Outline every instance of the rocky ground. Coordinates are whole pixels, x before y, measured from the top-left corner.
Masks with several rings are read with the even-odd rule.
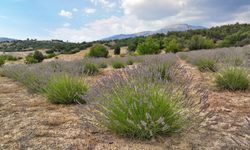
[[[30,93],[27,89],[18,83],[10,79],[0,76],[0,149],[54,149],[67,149],[71,150],[80,149],[100,149],[139,150],[144,149],[148,150],[161,149],[212,149],[216,150],[223,149],[227,150],[230,149],[249,149],[250,145],[250,91],[233,93],[231,92],[219,91],[213,87],[211,80],[213,80],[210,75],[201,73],[194,67],[180,60],[180,64],[189,74],[193,76],[193,85],[200,85],[206,87],[209,93],[209,97],[208,101],[210,105],[209,109],[213,114],[205,119],[200,128],[194,129],[180,135],[175,135],[171,137],[161,137],[147,141],[140,141],[119,137],[108,132],[99,127],[95,122],[92,113],[93,109],[91,105],[78,106],[74,105],[69,106],[48,104],[42,96]]]

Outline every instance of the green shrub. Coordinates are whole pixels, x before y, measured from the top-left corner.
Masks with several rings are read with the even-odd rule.
[[[45,59],[44,58],[43,54],[39,51],[35,51],[33,55],[34,59],[35,59],[39,62],[41,62]]]
[[[131,42],[133,43],[129,43],[128,46],[128,50],[129,52],[133,52],[136,51],[137,45],[138,44]]]
[[[98,64],[98,68],[107,68],[109,66],[104,62],[102,62]]]
[[[94,75],[98,73],[99,71],[99,70],[96,64],[92,62],[86,62],[88,63],[84,64],[83,72],[88,75]]]
[[[128,65],[133,65],[134,64],[134,60],[132,59],[128,59],[126,63]]]
[[[19,59],[17,57],[10,55],[0,55],[0,59],[4,60],[5,61],[16,61]]]
[[[12,61],[17,61],[18,60],[17,57],[10,55],[2,55],[2,56],[5,60]]]
[[[51,50],[46,50],[45,53],[48,54],[53,54],[54,52],[54,51],[50,49]]]
[[[91,48],[89,55],[91,57],[106,57],[107,58],[108,57],[108,53],[109,53],[105,46],[104,46],[100,44],[97,44]]]
[[[25,63],[28,64],[32,64],[39,63],[39,61],[38,60],[34,58],[32,54],[29,54],[29,55],[25,57]]]
[[[55,53],[52,53],[48,54],[46,57],[45,55],[45,59],[49,59],[55,57],[57,55]]]
[[[160,48],[160,44],[151,37],[148,37],[144,43],[141,43],[137,46],[136,53],[140,55],[151,54],[159,54],[161,52]]]
[[[71,77],[66,75],[58,75],[53,77],[52,77],[45,88],[44,89],[44,93],[48,101],[55,104],[70,104],[79,102],[81,103],[85,103],[85,100],[80,96],[87,92],[87,86],[83,81],[76,78]]]
[[[248,88],[249,84],[248,76],[247,72],[242,69],[234,67],[232,67],[224,70],[216,76],[216,78],[215,82],[218,88],[222,89],[231,90],[229,91],[246,90]]]
[[[114,55],[120,55],[120,51],[121,51],[120,47],[117,46],[114,50]]]
[[[173,39],[170,41],[165,43],[165,49],[166,53],[169,52],[177,53],[177,52],[181,51],[181,46],[179,42],[175,39]]]
[[[0,66],[4,65],[5,61],[5,59],[1,58],[0,59]]]
[[[214,43],[212,39],[210,39],[203,37],[199,35],[194,35],[191,39],[189,43],[189,46],[188,46],[190,50],[206,49],[209,49],[214,47]]]
[[[242,31],[238,31],[238,32],[227,35],[223,40],[219,42],[219,46],[222,47],[238,46],[242,46],[246,45],[250,43],[249,36],[250,38],[250,32],[247,30],[243,32]]]
[[[182,97],[180,96],[165,90],[159,86],[155,84],[143,82],[139,83],[136,82],[131,85],[126,83],[113,89],[113,90],[106,95],[109,100],[102,105],[101,113],[103,118],[106,118],[101,122],[105,126],[111,131],[118,134],[123,136],[141,139],[149,139],[158,135],[168,135],[172,133],[180,131],[184,127],[186,126],[186,115],[188,115],[188,109],[183,108],[182,103]]]
[[[214,72],[218,71],[217,70],[217,66],[216,62],[210,59],[199,59],[199,61],[198,59],[196,63],[195,61],[195,64],[201,72],[209,71]]]
[[[43,55],[40,51],[35,51],[33,55],[32,53],[26,56],[25,59],[25,63],[28,64],[32,64],[39,63],[43,61],[45,57]]]
[[[125,68],[125,66],[122,62],[118,61],[114,61],[116,62],[113,62],[112,67],[113,65],[113,68],[117,69],[121,68]]]

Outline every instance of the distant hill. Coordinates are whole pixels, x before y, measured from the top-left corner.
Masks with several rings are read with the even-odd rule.
[[[15,41],[17,39],[13,39],[4,37],[0,37],[0,42]]]
[[[177,24],[173,25],[167,26],[161,29],[154,31],[147,31],[131,34],[123,34],[115,35],[107,38],[101,39],[105,41],[112,40],[116,40],[130,38],[138,37],[143,36],[147,36],[159,33],[167,34],[168,32],[175,31],[182,31],[193,30],[202,29],[206,29],[205,27],[201,26],[194,26],[186,24]]]
[[[92,43],[85,43],[87,42],[78,43],[64,42],[60,40],[45,40],[41,41],[34,39],[21,40],[17,40],[11,41],[12,39],[7,39],[9,38],[3,40],[8,41],[10,41],[6,45],[6,42],[0,42],[0,53],[1,51],[10,52],[31,51],[37,50],[41,50],[41,49],[49,51],[47,52],[50,53],[59,53],[70,54],[78,52],[92,46]]]

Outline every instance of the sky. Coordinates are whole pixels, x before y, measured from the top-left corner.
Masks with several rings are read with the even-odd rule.
[[[209,27],[235,23],[250,23],[250,0],[0,0],[0,37],[6,37],[20,39],[28,39],[26,38],[42,40],[59,39],[66,41],[77,42],[97,40],[117,34],[125,34],[151,30],[156,30],[169,25],[185,23],[195,25]]]

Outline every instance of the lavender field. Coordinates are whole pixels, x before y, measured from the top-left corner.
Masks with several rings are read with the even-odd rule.
[[[250,103],[249,76],[250,55],[249,46],[234,48],[227,48],[165,54],[108,58],[85,58],[81,60],[69,61],[58,60],[34,64],[14,64],[6,65],[0,68],[0,78],[1,112],[1,138],[3,149],[26,149],[31,147],[37,149],[141,149],[247,149],[250,145],[249,131],[250,123],[249,109]]]

